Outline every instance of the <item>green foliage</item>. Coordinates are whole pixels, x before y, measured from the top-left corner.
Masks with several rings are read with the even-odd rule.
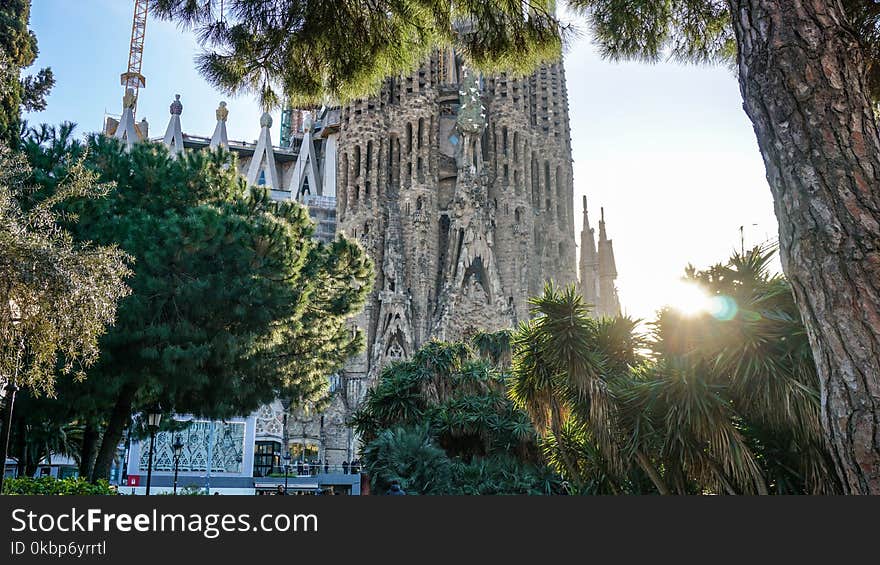
[[[71,495],[80,496],[113,495],[117,494],[116,488],[112,486],[106,481],[102,480],[92,484],[83,478],[75,478],[57,479],[50,477],[31,478],[27,477],[4,479],[3,488],[3,495]]]
[[[22,109],[32,111],[45,109],[45,99],[54,84],[54,79],[51,69],[43,68],[36,75],[20,78],[20,71],[34,63],[38,53],[36,36],[28,29],[31,0],[4,0],[0,5],[0,139],[13,148],[18,147],[21,125],[20,115]]]
[[[467,462],[457,459],[452,462],[452,488],[448,494],[461,495],[548,495],[561,493],[563,488],[558,476],[545,466],[525,463],[512,456],[505,454],[499,454],[484,458],[479,457]]]
[[[24,147],[36,169],[33,177],[44,186],[40,195],[52,195],[66,169],[66,155],[80,155],[101,180],[113,186],[104,199],[74,201],[63,212],[80,220],[70,227],[78,239],[118,245],[135,258],[130,296],[120,304],[117,323],[101,343],[101,361],[90,372],[86,385],[70,391],[72,397],[85,396],[100,404],[96,411],[108,419],[96,473],[106,472],[112,452],[131,413],[157,401],[166,410],[217,418],[246,413],[281,395],[299,403],[316,400],[327,394],[327,377],[361,346],[361,335],[352,333],[344,322],[360,309],[371,286],[372,264],[358,245],[343,238],[323,245],[312,238],[314,227],[305,208],[294,202],[272,202],[266,190],[246,186],[229,152],[188,152],[174,159],[163,145],[142,143],[127,151],[115,140],[95,135],[83,145],[69,140],[69,128],[33,130]]]
[[[517,406],[527,411],[541,433],[544,458],[568,481],[573,492],[604,494],[654,492],[688,494],[704,493],[751,494],[834,493],[840,489],[823,442],[818,406],[818,382],[805,332],[786,280],[767,271],[773,250],[757,248],[704,271],[688,270],[688,278],[702,285],[723,307],[715,313],[689,317],[670,309],[661,312],[648,342],[634,333],[634,322],[624,319],[591,320],[574,289],[547,288],[543,296],[532,300],[534,319],[521,326],[514,338],[513,376],[509,391]],[[648,357],[639,353],[647,346],[651,349]]]
[[[205,488],[202,486],[194,484],[190,484],[178,488],[176,496],[206,496]],[[174,495],[173,491],[165,491],[158,494],[161,496],[172,496]]]
[[[701,285],[725,307],[717,313],[687,318],[670,309],[661,312],[655,325],[652,347],[657,360],[647,381],[639,383],[634,393],[641,418],[667,422],[659,436],[666,454],[682,448],[709,444],[717,460],[738,462],[727,467],[722,478],[731,482],[735,490],[750,490],[749,483],[765,482],[771,492],[787,493],[796,492],[829,493],[839,488],[825,448],[819,413],[819,382],[807,337],[789,285],[781,275],[771,275],[767,269],[775,250],[757,247],[701,272],[690,268],[687,277]],[[677,460],[696,469],[706,469],[699,450],[681,454]]]
[[[114,244],[96,245],[85,238],[76,242],[69,232],[59,228],[60,217],[54,209],[75,199],[93,203],[104,191],[82,160],[70,162],[64,175],[57,177],[55,193],[38,204],[31,201],[37,188],[31,182],[32,171],[21,156],[13,153],[0,142],[0,289],[0,374],[14,376],[19,384],[40,392],[53,394],[56,365],[61,362],[61,372],[79,379],[86,368],[97,360],[98,339],[115,319],[118,300],[129,292],[123,281],[131,272],[126,266],[127,258]],[[71,229],[76,229],[76,223],[66,222]]]
[[[516,409],[506,397],[505,389],[507,376],[500,368],[480,357],[472,344],[431,341],[417,352],[411,360],[394,364],[383,371],[376,386],[368,392],[364,403],[354,416],[352,423],[366,445],[363,452],[364,465],[379,491],[385,492],[391,480],[398,479],[406,490],[412,489],[420,493],[471,494],[511,494],[546,493],[559,487],[554,478],[540,462],[535,433],[525,413]],[[443,469],[443,481],[432,482],[428,489],[419,477],[423,469],[411,457],[429,457]],[[476,345],[509,343],[509,331],[495,334],[478,334],[472,339]],[[487,351],[503,352],[506,348],[492,346]]]
[[[328,2],[303,2],[299,0],[208,0],[200,3],[187,0],[153,0],[150,12],[196,30],[207,51],[196,61],[203,75],[215,86],[230,93],[257,93],[265,107],[277,106],[285,97],[300,102],[345,101],[376,92],[385,78],[414,70],[437,46],[453,46],[475,67],[487,71],[528,72],[542,61],[558,59],[560,48],[560,25],[553,13],[552,0],[531,0],[526,11],[523,3],[506,0],[466,0],[454,2],[431,0],[382,0],[367,3],[356,0]]]
[[[398,427],[384,430],[363,449],[364,469],[371,478],[371,488],[378,493],[385,493],[393,481],[398,480],[402,488],[409,494],[435,495],[448,493],[451,489],[451,463],[445,452],[434,444],[427,427],[412,428]]]

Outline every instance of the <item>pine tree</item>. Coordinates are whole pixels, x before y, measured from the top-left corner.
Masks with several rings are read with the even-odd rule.
[[[21,109],[29,111],[45,109],[45,98],[54,84],[54,78],[50,68],[41,69],[35,76],[20,78],[21,70],[32,65],[38,54],[36,37],[28,28],[31,0],[0,0],[0,138],[13,148],[18,147],[21,130]]]
[[[555,1],[461,0],[454,2],[435,0],[402,0],[307,2],[300,0],[212,0],[197,2],[187,0],[153,0],[150,12],[197,30],[207,49],[196,62],[209,82],[228,92],[257,94],[266,108],[278,105],[284,98],[303,103],[343,102],[375,91],[387,77],[416,68],[437,46],[452,45],[474,66],[487,71],[529,72],[541,62],[558,59],[561,44],[559,23],[553,14]]]
[[[87,162],[104,181],[115,185],[105,199],[77,202],[65,210],[81,219],[72,229],[78,238],[117,245],[135,258],[130,285],[133,293],[121,303],[117,323],[101,342],[101,360],[89,373],[80,393],[102,403],[104,431],[92,478],[107,477],[113,455],[132,414],[157,402],[166,410],[215,418],[246,414],[279,396],[310,401],[327,392],[327,376],[360,347],[361,338],[347,327],[346,320],[362,306],[372,281],[372,264],[358,245],[341,238],[330,244],[318,244],[312,237],[314,227],[305,208],[296,203],[272,202],[267,191],[245,185],[228,152],[190,152],[173,159],[163,145],[142,143],[126,151],[114,140],[98,136],[90,138],[86,148],[71,144],[63,151],[75,153],[86,150]],[[25,146],[34,163],[44,163],[45,154],[57,151],[51,134],[33,137]],[[50,191],[56,173],[37,175]]]

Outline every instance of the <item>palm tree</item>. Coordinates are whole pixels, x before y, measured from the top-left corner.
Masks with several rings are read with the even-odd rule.
[[[776,250],[766,245],[733,255],[727,263],[701,271],[689,268],[686,277],[704,287],[718,305],[717,311],[690,318],[669,309],[662,311],[654,325],[652,349],[655,362],[651,377],[638,383],[632,397],[637,412],[664,421],[663,454],[671,462],[689,465],[691,475],[721,486],[724,492],[838,492],[839,485],[825,449],[819,416],[819,384],[807,337],[786,278],[768,269]]]
[[[377,383],[350,422],[365,442],[362,454],[365,466],[380,491],[388,481],[396,479],[416,492],[458,494],[537,494],[558,490],[556,478],[542,461],[535,431],[527,415],[513,406],[506,393],[507,373],[502,369],[509,355],[509,332],[478,333],[468,342],[447,343],[436,341],[428,342],[408,360],[395,363],[383,370]],[[445,468],[451,464],[451,480],[428,482],[422,477],[422,467],[410,461],[413,457],[424,458],[429,456]]]
[[[638,352],[643,343],[635,331],[636,322],[625,317],[597,320],[592,318],[574,286],[559,289],[548,283],[543,295],[530,300],[533,318],[520,326],[514,338],[513,378],[508,392],[515,405],[527,412],[544,441],[545,454],[579,491],[622,491],[634,466],[638,467],[662,494],[670,492],[661,475],[640,444],[621,441],[627,434],[622,433],[618,390],[640,358]]]
[[[540,434],[546,459],[582,492],[645,492],[649,481],[659,494],[678,493],[834,493],[840,489],[823,442],[819,417],[818,382],[805,332],[786,279],[769,271],[775,249],[764,247],[735,255],[728,262],[700,272],[690,266],[685,277],[702,286],[720,307],[715,312],[687,317],[669,308],[660,312],[648,343],[635,332],[636,323],[626,318],[593,320],[573,287],[559,290],[548,284],[543,296],[531,300],[533,319],[521,325],[514,337],[513,375],[508,392],[515,405],[526,411]]]

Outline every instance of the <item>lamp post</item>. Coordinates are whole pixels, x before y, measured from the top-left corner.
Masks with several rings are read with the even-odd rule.
[[[288,495],[288,478],[289,464],[291,457],[289,453],[287,453],[282,457],[285,461],[284,465],[285,473],[285,482],[284,495]]]
[[[18,390],[17,382],[21,355],[24,350],[24,341],[23,337],[19,336],[12,379],[8,381],[5,387],[7,410],[7,419],[5,425],[4,436],[2,446],[2,451],[0,451],[0,495],[3,491],[3,486],[6,470],[6,463],[13,419],[13,412],[15,397]],[[10,300],[9,304],[11,315],[13,328],[17,330],[21,320],[19,311],[14,301]]]
[[[148,464],[146,488],[146,495],[150,495],[151,481],[155,442],[155,434],[159,427],[161,421],[162,413],[158,406],[154,406],[149,409],[147,413],[147,422],[150,435],[150,442],[148,460]]]
[[[184,445],[180,437],[176,435],[174,443],[172,446],[174,454],[174,467],[173,490],[173,494],[176,495],[177,493],[178,481],[178,474],[180,459]]]
[[[0,462],[2,462],[2,470],[0,470],[0,494],[2,494],[3,482],[6,470],[6,462],[13,418],[13,408],[16,393],[19,389],[15,383],[15,378],[5,386],[7,402],[7,419],[5,427],[5,437],[3,443],[2,453],[0,453]]]

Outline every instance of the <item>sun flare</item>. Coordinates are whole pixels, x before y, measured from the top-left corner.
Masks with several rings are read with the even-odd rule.
[[[687,316],[695,316],[704,313],[711,312],[715,308],[713,297],[709,295],[706,291],[696,284],[679,280],[676,284],[670,287],[666,299],[666,304],[672,308]]]

